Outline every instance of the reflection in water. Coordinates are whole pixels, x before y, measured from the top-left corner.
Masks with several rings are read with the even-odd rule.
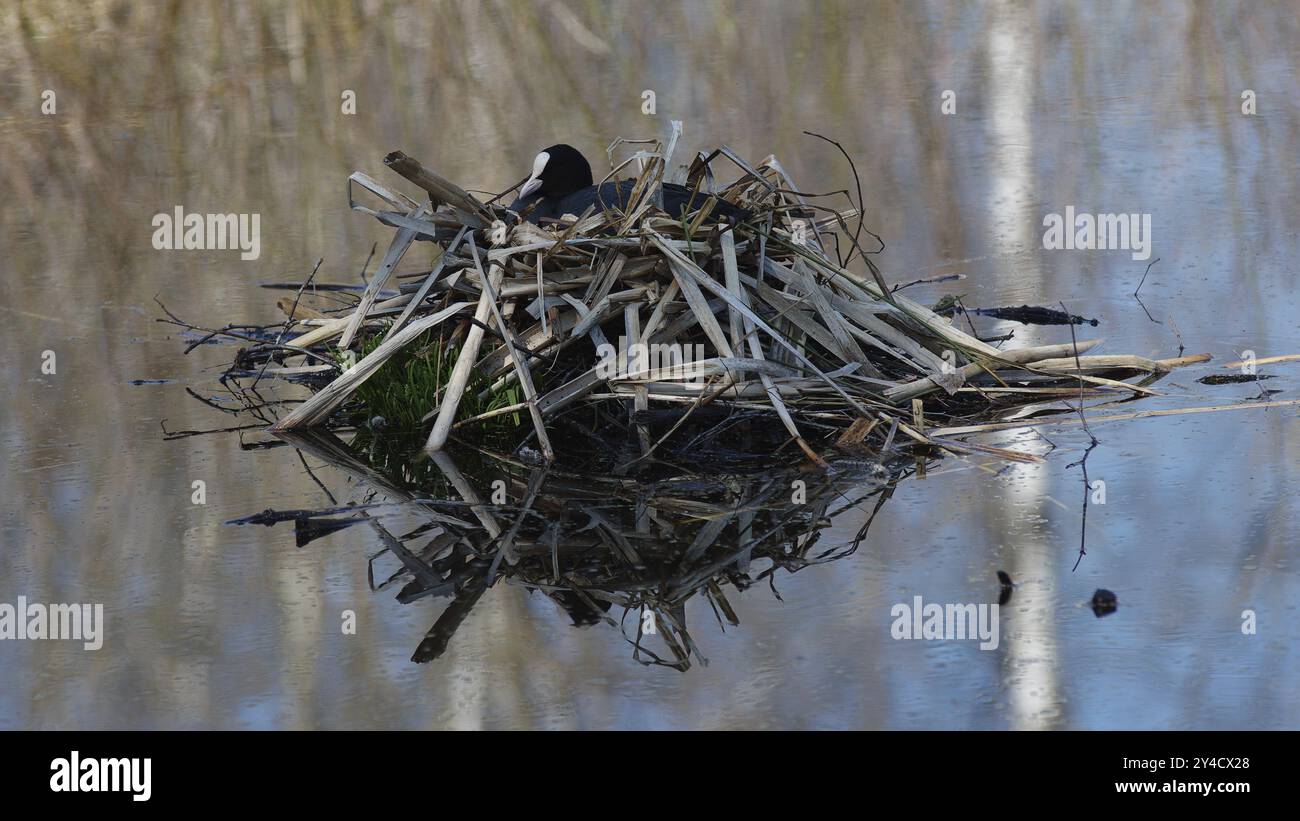
[[[1030,16],[1012,2],[998,2],[988,28],[988,56],[991,75],[990,124],[993,139],[991,185],[987,206],[994,245],[1003,261],[1019,260],[1038,243],[1033,150],[1035,139],[1032,115],[1036,87],[1025,45],[1031,36]],[[1013,726],[1018,729],[1042,729],[1054,726],[1053,710],[1060,700],[1055,674],[1059,665],[1055,640],[1055,592],[1049,580],[1043,586],[1032,612],[1015,620],[1016,638],[1005,647],[1006,683],[1010,699]],[[1056,546],[1042,537],[1033,537],[1018,551],[1011,568],[1015,578],[1051,579]],[[1004,515],[1010,517],[1034,504],[1048,492],[1046,473],[1036,472],[1013,485],[1004,502]],[[1016,265],[1028,290],[1041,294],[1041,268]],[[1016,332],[1026,345],[1034,340],[1032,327]]]
[[[384,548],[370,559],[371,590],[394,589],[401,604],[432,597],[448,599],[445,607],[411,658],[425,663],[441,657],[476,604],[497,583],[517,585],[551,600],[577,627],[605,623],[621,630],[638,662],[686,671],[694,661],[708,664],[687,626],[686,603],[698,594],[707,600],[721,627],[740,623],[724,588],[740,593],[761,582],[774,587],[779,570],[788,573],[851,556],[867,536],[876,514],[914,462],[899,459],[889,468],[875,460],[841,460],[831,472],[809,471],[798,464],[746,474],[663,468],[636,478],[574,473],[563,465],[542,468],[485,448],[465,445],[427,457],[418,482],[410,480],[419,442],[412,439],[396,454],[388,449],[377,466],[373,444],[360,435],[350,444],[325,430],[278,434],[296,448],[396,503],[396,510],[421,522],[399,537],[385,523],[385,513],[372,501],[346,509],[358,515],[340,516],[341,508],[257,514],[239,524],[294,520],[299,545],[364,520],[372,526]],[[868,512],[855,537],[845,544],[824,544],[820,534],[840,513],[857,508]]]

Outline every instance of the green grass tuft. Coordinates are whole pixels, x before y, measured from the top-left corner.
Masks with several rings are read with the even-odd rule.
[[[357,389],[348,407],[353,421],[361,426],[375,416],[382,416],[390,427],[412,430],[423,428],[421,419],[436,406],[439,391],[449,378],[459,353],[459,347],[449,345],[433,329],[396,352],[368,379]],[[480,401],[477,396],[487,385],[486,377],[476,373],[471,379],[457,412],[457,419],[467,418],[498,408],[522,402],[522,391],[516,383]],[[518,412],[483,421],[482,427],[486,429],[514,428],[522,423]],[[381,343],[382,335],[377,334],[361,343],[360,357],[367,355]],[[336,350],[335,355],[342,363],[342,354]]]

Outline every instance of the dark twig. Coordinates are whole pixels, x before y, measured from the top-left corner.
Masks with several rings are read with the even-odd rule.
[[[1089,497],[1091,491],[1086,464],[1087,459],[1094,448],[1100,444],[1088,425],[1084,411],[1084,384],[1081,362],[1079,356],[1077,340],[1074,330],[1074,325],[1069,325],[1076,364],[1080,392],[1077,410],[1084,430],[1092,440],[1079,461],[1067,465],[1066,470],[1079,465],[1082,471],[1084,491],[1079,554],[1072,571],[1076,570],[1086,552],[1086,525]],[[1062,311],[1068,314],[1068,310],[1062,301],[1060,304]]]
[[[295,321],[295,315],[303,293],[306,288],[312,281],[323,263],[323,258],[320,258],[307,278],[297,290],[292,306],[276,340],[277,345],[281,344]],[[273,358],[268,357],[255,377],[251,387],[255,388]]]
[[[1156,258],[1149,263],[1138,285],[1133,294],[1136,298],[1152,266],[1161,260],[1160,258]]]

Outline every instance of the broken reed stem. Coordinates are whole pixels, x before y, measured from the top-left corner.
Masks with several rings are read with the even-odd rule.
[[[426,450],[437,451],[443,448],[447,442],[452,424],[465,389],[472,375],[473,368],[484,333],[483,327],[492,311],[492,289],[498,288],[504,275],[504,270],[495,265],[485,281],[491,280],[491,289],[485,287],[482,292],[474,316],[475,322],[468,332],[445,390],[433,428],[426,443]]]
[[[1091,417],[1087,420],[1088,424],[1158,417],[1253,409],[1263,409],[1281,407],[1290,407],[1300,405],[1300,399],[1292,399],[1187,408],[1148,410]],[[1079,425],[1082,421],[1077,417],[1059,419],[1048,419],[1038,418],[1028,421],[1014,421],[939,428],[932,431],[932,436],[950,436],[1049,425]]]
[[[537,395],[532,379],[530,369],[522,357],[507,324],[502,315],[494,283],[499,284],[504,277],[504,272],[500,265],[493,264],[485,277],[476,245],[471,238],[470,248],[475,266],[480,276],[488,306],[490,307],[524,393],[530,415],[533,421],[544,459],[548,462],[554,461],[554,452],[541,415],[537,406]]]
[[[491,212],[470,194],[455,184],[427,168],[401,151],[394,151],[385,157],[384,162],[389,168],[423,189],[429,194],[432,204],[446,204],[456,208],[464,223],[473,228],[480,228],[491,222]]]

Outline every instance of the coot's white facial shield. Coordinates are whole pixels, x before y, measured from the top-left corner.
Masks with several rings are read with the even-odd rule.
[[[543,151],[536,156],[534,162],[531,176],[524,184],[520,190],[519,197],[525,197],[539,189],[543,183],[541,176],[550,158],[549,154]]]

